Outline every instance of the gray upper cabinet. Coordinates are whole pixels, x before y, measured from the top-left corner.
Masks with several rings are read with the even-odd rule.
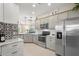
[[[57,15],[53,15],[55,16],[49,17],[49,29],[52,29],[50,30],[54,29],[55,25],[57,21]]]
[[[68,17],[71,18],[75,17],[79,17],[79,11],[69,11],[68,13]]]
[[[47,18],[43,18],[45,19],[41,19],[40,22],[40,29],[49,29],[49,19]]]
[[[36,20],[35,24],[36,22],[35,27],[37,30],[40,30],[40,20]]]
[[[0,22],[3,22],[3,3],[0,3]]]
[[[4,3],[4,18],[6,23],[8,23],[17,24],[19,19],[19,14],[20,16],[19,12],[19,8],[18,5],[11,3]]]
[[[58,21],[60,21],[68,18],[68,13],[66,12],[64,13],[62,13],[58,15]]]

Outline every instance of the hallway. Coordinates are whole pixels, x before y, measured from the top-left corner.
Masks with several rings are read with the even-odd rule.
[[[31,43],[24,43],[24,56],[55,56],[55,53],[49,50],[50,49],[45,49],[35,44]]]

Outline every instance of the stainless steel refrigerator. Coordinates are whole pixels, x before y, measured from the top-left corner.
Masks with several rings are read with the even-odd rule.
[[[73,17],[75,18],[70,18],[63,20],[62,20],[58,22],[57,23],[56,28],[55,26],[56,32],[56,42],[55,40],[56,44],[55,46],[56,50],[56,54],[58,55],[67,56],[79,56],[79,17]]]

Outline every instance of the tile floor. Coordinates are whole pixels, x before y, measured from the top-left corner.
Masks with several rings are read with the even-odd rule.
[[[24,43],[24,56],[55,56],[55,52],[52,51],[48,49],[43,48],[35,44],[31,43]]]

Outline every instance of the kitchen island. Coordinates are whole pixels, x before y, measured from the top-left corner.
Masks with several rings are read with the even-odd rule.
[[[0,56],[22,56],[23,54],[23,39],[19,38],[14,38],[16,39],[11,39],[7,40],[4,42],[0,42]]]

